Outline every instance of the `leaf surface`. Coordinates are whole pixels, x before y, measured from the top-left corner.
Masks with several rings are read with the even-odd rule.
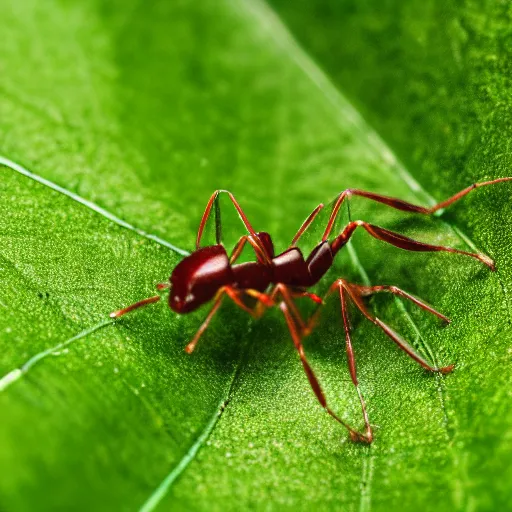
[[[217,188],[233,190],[256,228],[271,232],[278,248],[285,248],[309,211],[347,187],[363,188],[417,202],[440,201],[476,179],[505,174],[502,163],[490,157],[485,171],[464,159],[443,167],[444,185],[437,189],[425,169],[414,171],[423,188],[342,94],[346,83],[329,66],[333,81],[304,53],[269,7],[259,2],[177,2],[148,5],[129,2],[39,3],[26,1],[7,3],[5,29],[0,35],[3,55],[0,110],[2,155],[66,190],[67,196],[6,166],[0,168],[1,305],[0,330],[2,376],[23,365],[29,358],[85,332],[83,337],[47,356],[1,392],[1,507],[10,510],[95,510],[172,509],[308,508],[356,510],[422,509],[459,510],[504,508],[509,501],[510,414],[510,229],[510,187],[506,184],[478,191],[443,218],[423,219],[389,212],[364,200],[352,200],[350,214],[430,242],[466,249],[468,241],[495,258],[499,270],[492,275],[474,261],[447,255],[409,254],[357,233],[353,249],[342,255],[332,277],[398,285],[422,297],[452,318],[452,325],[442,330],[435,320],[389,297],[370,302],[375,311],[439,364],[457,363],[457,371],[444,378],[426,375],[373,326],[354,316],[354,341],[360,381],[377,435],[372,447],[354,445],[316,403],[277,311],[254,324],[228,304],[191,357],[182,352],[205,312],[177,318],[163,302],[87,334],[117,308],[153,294],[154,284],[165,280],[181,255],[147,236],[152,234],[184,250],[192,250],[199,219],[210,193]],[[334,408],[353,423],[361,423],[356,395],[347,373],[338,303],[332,301],[305,347]],[[404,162],[430,152],[428,136],[405,145],[406,124],[360,96],[361,109],[381,131],[387,126]],[[72,198],[73,193],[114,215],[114,221]],[[503,136],[497,123],[486,132],[497,145]],[[388,78],[399,98],[406,85]],[[119,225],[119,220],[142,230],[143,234]],[[430,165],[436,170],[439,163],[433,150]],[[320,38],[322,24],[310,24]],[[413,123],[413,110],[401,116]],[[360,90],[346,86],[352,97]]]

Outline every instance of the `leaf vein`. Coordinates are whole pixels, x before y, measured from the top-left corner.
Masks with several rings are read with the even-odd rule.
[[[233,372],[229,383],[226,388],[226,391],[216,410],[203,430],[187,452],[161,482],[140,508],[138,512],[151,512],[158,505],[168,492],[173,484],[184,471],[196,456],[203,445],[212,433],[230,401],[235,382],[241,368],[244,350],[242,350],[238,361]]]
[[[176,246],[157,236],[134,226],[94,203],[65,188],[58,185],[28,170],[22,166],[5,157],[0,156],[0,164],[56,191],[65,195],[122,227],[134,232],[139,235],[155,242],[181,255],[185,256],[189,255],[189,252]]]
[[[12,370],[0,378],[0,392],[4,391],[12,384],[28,373],[33,366],[46,357],[55,353],[74,342],[79,340],[106,326],[114,323],[114,320],[104,320],[93,326],[86,329],[69,339],[54,346],[37,353],[28,360],[20,367]]]

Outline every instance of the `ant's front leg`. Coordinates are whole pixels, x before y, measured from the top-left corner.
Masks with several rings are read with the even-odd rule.
[[[207,316],[201,325],[191,341],[184,350],[188,353],[192,353],[200,338],[209,325],[219,308],[225,295],[226,295],[239,307],[255,318],[258,318],[257,308],[251,308],[244,303],[242,297],[244,294],[254,298],[258,301],[258,305],[262,304],[266,309],[274,305],[274,303],[270,296],[267,295],[256,290],[249,289],[239,290],[229,286],[224,286],[216,294],[213,305]]]
[[[265,234],[259,233],[256,234],[256,239],[251,235],[244,235],[240,238],[232,252],[229,259],[231,265],[235,263],[242,253],[246,243],[249,243],[253,248],[259,262],[266,265],[270,265],[273,254],[273,249],[271,246],[267,247],[267,251],[265,253],[261,248],[272,243],[267,240],[266,243],[261,237]]]
[[[213,206],[215,209],[216,241],[219,245],[222,241],[222,229],[220,215],[220,208],[218,202],[219,194],[226,193],[233,204],[250,236],[244,241],[240,240],[238,244],[242,243],[242,249],[245,241],[249,241],[254,247],[258,257],[266,264],[270,264],[273,255],[271,253],[267,244],[256,232],[249,221],[245,213],[232,193],[226,190],[216,190],[209,199],[201,220],[196,239],[196,249],[200,249],[201,240],[207,221],[211,214]]]
[[[127,307],[113,312],[109,314],[109,318],[118,318],[132,311],[140,308],[145,306],[159,301],[161,297],[157,295],[139,301]]]
[[[110,318],[118,318],[132,311],[153,303],[157,302],[161,299],[160,295],[157,295],[141,300],[127,307],[113,312],[109,314]],[[160,283],[156,285],[157,290],[162,290],[170,288],[170,283]]]
[[[291,247],[296,246],[297,242],[310,226],[314,220],[324,207],[324,204],[321,203],[314,209],[312,213],[308,216],[299,229],[295,235],[290,245]]]

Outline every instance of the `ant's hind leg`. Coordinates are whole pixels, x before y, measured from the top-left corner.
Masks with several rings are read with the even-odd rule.
[[[395,286],[386,285],[370,286],[364,286],[351,284],[350,286],[356,289],[360,295],[365,297],[382,292],[388,292],[394,295],[408,299],[422,309],[433,314],[445,322],[450,324],[450,319],[438,311],[428,304],[414,296]]]
[[[355,430],[347,423],[334,413],[334,411],[327,405],[327,401],[325,395],[315,374],[306,357],[303,347],[300,334],[295,321],[285,302],[281,302],[279,306],[282,311],[288,326],[293,342],[301,360],[304,369],[312,389],[317,399],[326,412],[349,431],[351,439],[358,442],[362,442],[370,444],[372,441],[372,434],[368,424],[365,409],[365,422],[367,426],[367,430],[364,434]]]
[[[352,381],[357,391],[359,397],[365,425],[366,431],[365,435],[368,440],[372,441],[372,432],[368,416],[364,399],[359,387],[356,370],[355,358],[352,346],[350,334],[350,324],[348,316],[347,305],[345,296],[346,292],[344,288],[340,286],[339,290],[341,305],[341,310],[346,342],[346,349],[349,368]]]
[[[416,213],[427,215],[434,213],[451,205],[465,196],[475,189],[495,184],[512,180],[511,176],[483,182],[475,183],[462,190],[445,200],[430,207],[424,207],[407,202],[400,199],[356,189],[348,189],[339,194],[333,208],[322,241],[327,239],[333,227],[340,208],[344,201],[352,196],[359,196],[388,206],[395,209],[407,212]]]
[[[349,284],[342,280],[338,280],[339,285],[347,291],[348,295],[356,306],[365,317],[384,331],[384,333],[396,343],[400,349],[407,353],[409,356],[427,370],[433,372],[445,374],[449,373],[454,369],[454,364],[444,367],[433,366],[415,351],[413,347],[389,326],[378,318],[371,315],[363,302],[363,295],[359,290],[357,285],[354,286]]]
[[[447,252],[471,257],[479,261],[489,267],[491,271],[495,271],[495,265],[492,259],[483,254],[477,253],[472,253],[456,249],[450,247],[433,245],[417,241],[400,234],[378,226],[360,220],[349,222],[338,237],[332,242],[331,247],[335,255],[341,248],[347,244],[350,238],[358,227],[365,229],[372,237],[404,250],[416,252]]]

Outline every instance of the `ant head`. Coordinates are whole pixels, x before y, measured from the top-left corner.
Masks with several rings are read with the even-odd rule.
[[[169,305],[172,310],[178,313],[187,313],[196,309],[213,298],[221,287],[232,282],[233,278],[231,269],[225,249],[222,245],[215,245],[199,249],[183,259],[175,268],[170,277],[171,288],[169,295]]]

